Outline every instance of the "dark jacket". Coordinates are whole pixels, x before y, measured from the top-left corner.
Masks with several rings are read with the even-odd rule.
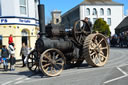
[[[10,65],[14,65],[16,62],[16,61],[15,57],[10,57]]]
[[[92,23],[89,21],[87,22],[83,21],[88,24],[83,24],[83,29],[84,27],[85,31],[89,31],[92,32]]]
[[[8,58],[9,57],[9,53],[8,49],[4,48],[2,48],[1,54],[2,58]]]

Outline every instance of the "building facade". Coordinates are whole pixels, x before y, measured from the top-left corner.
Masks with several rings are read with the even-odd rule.
[[[39,0],[0,0],[0,44],[3,45],[9,46],[8,45],[8,38],[10,35],[11,34],[13,35],[13,39],[15,46],[16,50],[15,51],[15,55],[17,59],[18,59],[22,58],[18,55],[20,55],[20,51],[22,44],[23,43],[24,43],[29,47],[34,48],[35,42],[37,38],[37,33],[39,29],[38,24],[38,11],[37,6],[39,2],[37,1]]]
[[[52,22],[50,23],[55,24],[60,24],[61,22],[61,11],[57,10],[55,10],[51,12],[52,18]]]
[[[124,17],[124,5],[116,2],[114,2],[111,0],[85,0],[78,5],[62,15],[62,23],[69,27],[73,26],[73,25],[75,21],[80,19],[81,20],[85,18],[86,17],[88,17],[90,21],[94,24],[94,22],[95,22],[97,18],[101,18],[107,22],[107,23],[110,27],[111,33],[112,35],[115,34],[115,30],[114,30],[119,23],[121,22]]]

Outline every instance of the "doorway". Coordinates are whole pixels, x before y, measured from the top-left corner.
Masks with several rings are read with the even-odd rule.
[[[24,29],[23,31],[22,29],[22,43],[26,43],[24,44],[28,46],[29,42],[28,31]]]

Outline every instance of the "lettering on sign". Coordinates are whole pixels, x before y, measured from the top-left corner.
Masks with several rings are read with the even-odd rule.
[[[19,22],[26,23],[31,23],[31,21],[27,19],[19,19]]]
[[[8,21],[8,20],[3,18],[3,19],[0,20],[2,24],[3,23],[7,23]]]

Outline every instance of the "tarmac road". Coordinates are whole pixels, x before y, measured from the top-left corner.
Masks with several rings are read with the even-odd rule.
[[[110,52],[110,56],[108,61],[107,63],[104,67],[100,67],[96,68],[88,66],[86,63],[82,64],[81,67],[77,68],[73,68],[67,69],[62,72],[60,76],[54,77],[46,77],[41,74],[32,74],[27,68],[23,68],[17,67],[20,66],[21,65],[17,65],[16,71],[12,72],[4,72],[0,71],[0,85],[128,85],[128,49],[126,48],[111,48]]]

